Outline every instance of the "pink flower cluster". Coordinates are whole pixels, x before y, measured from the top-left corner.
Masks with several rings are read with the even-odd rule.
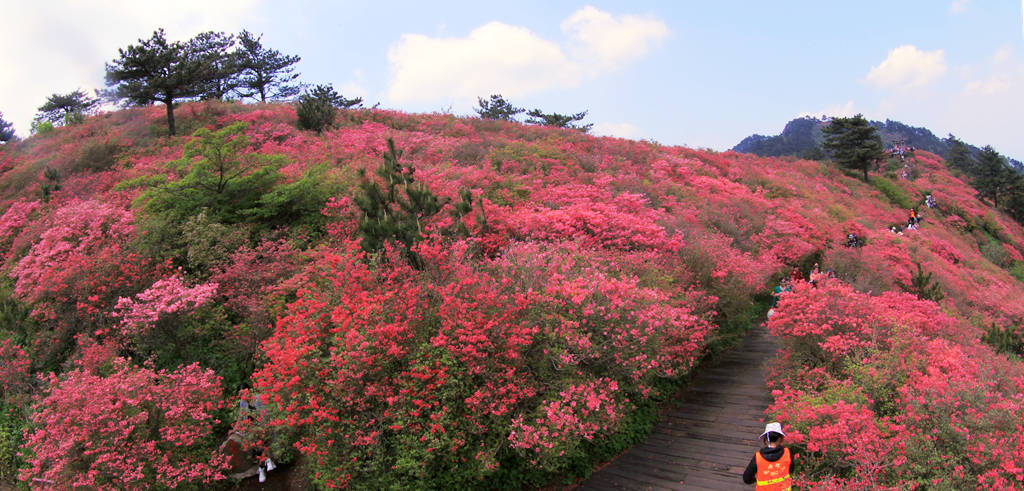
[[[217,283],[206,283],[190,287],[186,286],[178,274],[156,281],[146,290],[130,298],[119,298],[115,306],[114,316],[120,319],[120,327],[125,336],[131,337],[139,334],[155,323],[163,316],[191,311],[211,301],[217,291]]]
[[[29,450],[28,467],[22,470],[21,479],[38,483],[49,483],[53,488],[126,489],[143,489],[159,486],[170,488],[212,482],[223,477],[227,458],[215,454],[208,438],[218,420],[213,415],[225,405],[221,395],[220,378],[211,371],[193,365],[167,371],[135,366],[122,359],[116,359],[112,373],[105,375],[79,368],[74,369],[60,376],[52,375],[48,378],[49,388],[31,416],[36,428],[26,435],[25,447]]]

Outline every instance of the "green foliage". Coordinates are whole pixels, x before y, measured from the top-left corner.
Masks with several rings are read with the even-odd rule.
[[[499,94],[492,94],[488,100],[478,97],[478,108],[474,111],[483,119],[488,119],[510,121],[514,121],[517,114],[524,113],[525,109],[516,107],[507,101]]]
[[[196,96],[204,100],[215,99],[222,100],[237,87],[238,60],[234,53],[228,51],[234,44],[234,37],[221,32],[208,31],[198,34],[187,43],[189,55],[194,57],[205,66],[206,70],[196,82]]]
[[[330,197],[340,195],[344,190],[343,184],[329,172],[330,167],[326,164],[321,164],[308,170],[302,178],[292,183],[280,185],[263,195],[259,200],[256,207],[246,211],[245,214],[264,226],[273,228],[286,226],[303,232],[313,239],[323,235],[328,218],[321,213],[324,205]]]
[[[256,328],[239,322],[222,306],[210,304],[184,315],[165,315],[135,341],[133,352],[138,361],[154,360],[156,368],[172,370],[186,364],[197,362],[202,366],[213,370],[223,378],[225,393],[234,394],[249,383],[249,378],[255,369],[255,361],[259,343],[269,335],[269,327]]]
[[[235,226],[230,226],[210,220],[205,209],[197,215],[188,219],[182,226],[181,234],[184,242],[186,263],[189,270],[196,273],[201,277],[205,277],[217,267],[226,264],[233,253],[247,243],[248,235],[246,229]]]
[[[380,252],[388,242],[396,242],[402,247],[402,251],[412,265],[418,269],[423,267],[422,259],[412,250],[415,243],[422,239],[424,223],[441,210],[443,203],[423,184],[415,181],[413,167],[402,165],[399,161],[403,151],[396,149],[392,138],[387,139],[388,150],[384,153],[383,161],[376,171],[380,182],[371,179],[362,172],[359,186],[360,192],[354,200],[361,212],[358,229],[360,234],[362,248],[368,252]]]
[[[29,345],[39,328],[36,320],[32,316],[33,307],[13,297],[13,280],[6,278],[0,279],[0,333],[4,333],[0,337],[10,336],[15,343],[24,346]]]
[[[20,447],[23,443],[23,432],[31,427],[26,416],[24,409],[17,404],[6,402],[0,402],[0,483],[11,483],[17,480],[19,469],[25,465],[24,460],[20,454]]]
[[[31,131],[33,134],[44,135],[48,135],[54,131],[54,126],[51,122],[47,121],[33,121]]]
[[[986,329],[986,333],[981,340],[999,352],[1014,355],[1018,357],[1024,357],[1024,338],[1020,332],[1010,326],[1001,326],[993,323]]]
[[[582,121],[586,116],[589,111],[585,111],[569,115],[565,115],[557,113],[544,113],[539,109],[533,109],[527,113],[529,117],[526,122],[531,124],[576,129],[586,134],[592,128],[593,124],[577,125],[576,122]]]
[[[816,145],[810,149],[799,154],[800,158],[807,160],[811,160],[822,161],[828,157],[826,153],[821,145]]]
[[[976,171],[976,163],[972,155],[970,147],[950,133],[945,142],[951,146],[946,155],[946,162],[953,167],[969,174],[971,174]]]
[[[57,169],[46,167],[43,173],[43,176],[45,180],[40,187],[40,198],[45,202],[49,202],[53,192],[59,191],[61,188],[61,178],[60,173]]]
[[[1010,274],[1016,279],[1024,284],[1024,262],[1015,262],[1009,269]]]
[[[174,108],[176,101],[208,95],[213,85],[219,85],[225,76],[223,59],[227,54],[227,50],[233,42],[230,36],[212,32],[201,33],[188,42],[168,42],[162,29],[157,29],[148,40],[139,39],[138,43],[119,50],[119,57],[106,65],[106,83],[110,89],[107,94],[114,99],[125,100],[128,104],[147,105],[157,102],[163,103],[166,107],[169,136],[176,135]]]
[[[174,258],[181,264],[186,264],[187,247],[181,228],[193,217],[205,213],[204,220],[228,226],[249,222],[261,205],[261,200],[281,178],[278,168],[282,162],[280,157],[243,152],[250,144],[244,132],[248,124],[239,122],[215,131],[203,128],[194,133],[195,139],[187,144],[183,159],[170,163],[172,170],[180,175],[179,179],[165,182],[142,193],[136,202],[143,206],[144,216],[141,220],[146,233],[142,235],[143,246],[157,257]]]
[[[745,138],[732,149],[738,152],[751,153],[763,156],[774,156],[795,155],[808,160],[824,160],[826,156],[821,146],[821,139],[820,120],[815,117],[807,116],[791,120],[785,126],[781,134],[773,136],[767,136],[755,134]]]
[[[938,284],[933,282],[932,278],[933,274],[931,272],[925,273],[920,262],[914,261],[917,268],[916,273],[912,276],[910,285],[903,285],[904,290],[915,295],[919,298],[937,302],[943,299],[945,296]]]
[[[117,164],[117,159],[123,149],[118,143],[110,141],[103,142],[90,142],[83,144],[77,155],[73,166],[70,171],[74,172],[79,171],[100,172],[108,170]]]
[[[985,241],[979,248],[982,255],[992,263],[1000,267],[1007,267],[1008,256],[1000,241],[990,239]]]
[[[831,123],[822,130],[825,136],[824,147],[836,162],[845,167],[863,171],[864,182],[868,181],[868,170],[884,157],[881,139],[876,128],[871,125],[859,114],[851,118],[834,118]]]
[[[990,146],[985,146],[978,157],[976,166],[977,170],[974,184],[982,197],[990,199],[995,207],[999,207],[1000,200],[1013,188],[1020,184],[1021,177],[1017,172],[1010,168],[1005,158],[997,152]]]
[[[15,139],[15,132],[13,126],[13,124],[5,120],[2,113],[0,113],[0,143],[6,143]]]
[[[54,125],[73,124],[80,122],[98,105],[100,99],[87,96],[84,91],[80,89],[67,94],[59,94],[55,93],[49,96],[44,104],[38,108],[38,113],[35,120],[40,122],[47,121]]]
[[[262,102],[278,99],[286,99],[297,95],[301,89],[301,84],[294,83],[300,73],[294,72],[294,65],[302,59],[296,55],[282,55],[279,51],[265,48],[261,43],[262,35],[256,36],[244,29],[239,36],[239,47],[234,54],[239,73],[238,88],[240,96],[257,98]]]
[[[903,209],[909,209],[914,208],[919,204],[897,184],[891,180],[887,178],[879,176],[871,176],[868,181],[874,188],[882,193],[893,204]]]
[[[156,175],[148,175],[124,180],[115,185],[113,189],[116,191],[122,191],[141,188],[151,188],[160,186],[166,184],[168,181],[167,175],[162,174]]]
[[[335,92],[333,88],[329,85],[318,85],[301,96],[298,101],[296,108],[298,129],[311,130],[320,133],[334,124],[337,107],[350,108],[361,104],[362,98],[347,99]]]

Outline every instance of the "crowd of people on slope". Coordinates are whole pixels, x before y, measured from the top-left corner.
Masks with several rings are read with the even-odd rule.
[[[908,153],[912,155],[917,148],[913,146],[908,146],[900,142],[894,142],[892,146],[889,151],[891,157],[899,157],[901,161],[905,161]]]

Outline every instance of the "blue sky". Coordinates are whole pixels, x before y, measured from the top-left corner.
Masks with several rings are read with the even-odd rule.
[[[257,0],[99,1],[50,0],[46,2],[7,0],[0,30],[0,111],[24,136],[36,109],[50,93],[103,87],[103,66],[122,48],[164,26],[169,38],[186,39],[203,30],[262,32],[265,45],[303,58],[297,67],[306,83],[330,83],[346,97],[363,96],[369,104],[415,112],[449,111],[469,116],[478,97],[500,92],[517,106],[566,113],[588,110],[595,133],[724,150],[751,133],[776,134],[788,120],[802,114],[852,115],[859,112],[872,119],[888,118],[927,127],[943,137],[950,132],[973,144],[989,145],[1014,158],[1024,158],[1024,28],[1022,2],[967,0],[826,2],[816,1],[590,1],[469,2],[309,1],[282,3]]]

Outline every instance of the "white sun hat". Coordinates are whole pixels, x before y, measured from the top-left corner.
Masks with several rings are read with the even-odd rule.
[[[781,424],[777,422],[774,422],[766,424],[765,431],[760,436],[760,438],[763,438],[771,432],[778,433],[784,437],[785,433],[782,430]]]

